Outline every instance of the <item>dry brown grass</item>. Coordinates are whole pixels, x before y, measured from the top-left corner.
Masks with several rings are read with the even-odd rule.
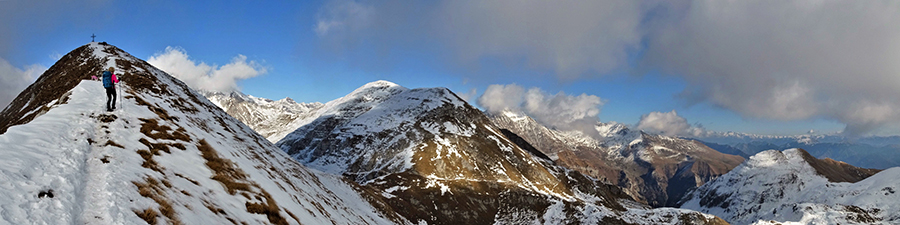
[[[178,140],[186,142],[190,142],[191,138],[187,135],[186,131],[183,127],[179,127],[174,130],[170,127],[166,125],[160,125],[156,119],[149,119],[139,118],[143,122],[140,129],[142,133],[151,138],[157,140]]]
[[[144,160],[143,164],[142,162],[142,167],[146,168],[162,173],[162,167],[159,166],[157,162],[153,159],[153,153],[152,153],[148,150],[138,150],[137,152]]]
[[[258,202],[246,202],[245,205],[249,213],[262,214],[266,216],[270,223],[275,224],[288,224],[286,219],[279,214],[280,208],[270,194],[251,181],[246,180],[248,176],[228,159],[221,158],[215,150],[205,139],[201,139],[196,146],[201,152],[201,156],[207,161],[206,164],[214,173],[211,179],[215,180],[224,186],[227,192],[232,195],[240,194],[246,198],[251,200],[254,195]],[[205,205],[216,214],[225,212],[210,203]],[[253,193],[253,188],[261,190],[261,193]]]
[[[204,140],[200,140],[197,146],[200,151],[203,158],[207,161],[206,164],[214,173],[212,179],[217,181],[225,187],[229,194],[233,195],[237,193],[237,191],[245,191],[250,192],[250,184],[245,181],[247,175],[239,169],[229,160],[219,157],[215,150]]]
[[[134,213],[139,217],[149,224],[153,225],[157,224],[157,219],[158,213],[154,210],[152,208],[148,208],[142,211],[138,210],[134,210]]]
[[[169,224],[181,224],[172,205],[169,201],[165,193],[165,189],[161,185],[169,182],[166,180],[159,181],[151,177],[146,177],[144,183],[132,181],[133,184],[138,187],[138,193],[142,196],[154,200],[159,206],[157,209],[161,215],[168,219]],[[152,212],[154,220],[151,224],[155,224],[156,211]],[[146,222],[150,218],[148,214],[148,218],[142,217]],[[151,213],[146,211],[153,209],[146,209],[142,213]],[[135,212],[141,217],[141,213]]]
[[[141,132],[148,137],[155,140],[165,140],[191,142],[191,138],[187,135],[186,131],[183,127],[179,127],[173,130],[171,127],[164,125],[159,125],[158,121],[154,119],[149,119],[139,118],[142,122],[141,128]],[[169,146],[170,147],[174,147],[182,150],[186,150],[185,146],[180,143],[154,143],[145,138],[141,138],[139,142],[145,145],[149,149],[143,150],[138,150],[137,153],[145,160],[142,165],[144,167],[162,173],[162,169],[153,158],[154,155],[161,155],[160,152],[171,153]]]
[[[179,143],[173,143],[168,145],[171,147],[174,147],[179,149],[183,151],[187,149],[186,148],[183,144]]]
[[[149,151],[154,155],[162,155],[158,152],[162,151],[170,154],[171,153],[169,149],[167,144],[157,143],[152,143],[148,140],[144,138],[142,138],[138,141],[140,142],[149,148]]]
[[[227,213],[222,209],[218,207],[212,203],[206,200],[203,200],[203,203],[206,208],[212,212],[218,215],[227,215]]]
[[[264,202],[256,203],[246,202],[245,205],[248,212],[257,214],[261,214],[266,215],[269,222],[280,225],[284,224],[288,224],[285,218],[284,218],[279,214],[280,209],[270,194],[263,190],[261,196],[257,195],[258,199],[260,196],[266,200]]]

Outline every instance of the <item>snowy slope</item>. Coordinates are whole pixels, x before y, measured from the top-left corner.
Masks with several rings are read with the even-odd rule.
[[[529,223],[548,224],[571,223],[607,223],[622,222],[642,224],[710,224],[722,221],[717,218],[682,209],[653,209],[629,200],[619,188],[597,182],[574,171],[559,167],[523,149],[505,137],[482,112],[471,106],[446,88],[431,88],[409,89],[387,81],[376,81],[363,86],[344,97],[328,102],[298,129],[275,144],[303,164],[326,172],[343,175],[363,185],[377,190],[396,211],[413,222],[436,224],[490,224]]]
[[[403,219],[381,208],[378,196],[371,196],[366,189],[336,176],[307,169],[290,158],[249,128],[226,114],[217,107],[179,81],[144,62],[112,46],[101,43],[93,43],[81,47],[66,55],[32,86],[39,87],[74,81],[74,87],[57,92],[29,89],[16,100],[28,108],[4,110],[1,115],[27,115],[30,119],[2,118],[9,121],[19,121],[20,125],[10,126],[0,138],[0,201],[0,224],[272,224],[383,224],[404,223]],[[73,71],[98,71],[114,65],[121,74],[122,103],[117,111],[106,114],[104,91],[99,81],[81,80],[89,78],[90,74],[72,75]],[[42,105],[33,104],[41,99],[58,99]],[[74,66],[82,69],[57,68]],[[19,111],[42,112],[37,114]]]
[[[772,221],[795,222],[803,224],[900,224],[900,168],[893,168],[879,172],[855,183],[829,181],[836,179],[834,172],[840,169],[817,169],[812,166],[816,160],[804,157],[807,153],[800,149],[789,149],[783,151],[771,150],[758,153],[727,174],[699,188],[686,197],[682,205],[683,208],[697,210],[717,215],[734,224],[748,224],[753,223],[768,224]],[[875,171],[853,168],[848,174],[865,176]]]
[[[267,138],[270,142],[275,143],[291,132],[299,128],[301,124],[294,121],[301,121],[310,117],[314,112],[322,107],[323,103],[298,103],[291,99],[287,98],[275,101],[273,100],[246,95],[237,91],[229,93],[200,91],[203,95],[230,115],[246,124],[254,130]]]
[[[509,130],[517,134],[553,159],[559,165],[570,168],[608,183],[620,186],[634,199],[655,206],[673,206],[679,198],[691,188],[699,186],[727,172],[742,162],[743,158],[718,152],[698,142],[676,138],[649,134],[631,129],[621,123],[599,123],[595,125],[598,136],[591,136],[579,131],[563,131],[548,128],[521,112],[507,111],[489,115],[494,124],[501,128]]]

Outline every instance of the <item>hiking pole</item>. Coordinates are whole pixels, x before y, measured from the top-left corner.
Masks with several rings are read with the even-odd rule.
[[[122,87],[118,87],[117,90],[119,92],[117,98],[119,102],[118,102],[120,105],[120,110],[123,110],[124,113],[123,103],[122,102],[123,97],[121,95],[122,91],[121,90]]]

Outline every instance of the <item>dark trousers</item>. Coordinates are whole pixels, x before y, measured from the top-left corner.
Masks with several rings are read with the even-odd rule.
[[[115,106],[117,97],[115,87],[108,87],[110,88],[106,88],[105,87],[108,100],[107,98],[107,109],[113,109]],[[110,102],[111,100],[112,104],[111,106]]]

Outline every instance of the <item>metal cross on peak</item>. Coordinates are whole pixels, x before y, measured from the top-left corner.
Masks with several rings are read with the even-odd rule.
[[[94,37],[95,39],[96,35],[92,34],[91,38],[92,36],[92,42],[94,42]]]

